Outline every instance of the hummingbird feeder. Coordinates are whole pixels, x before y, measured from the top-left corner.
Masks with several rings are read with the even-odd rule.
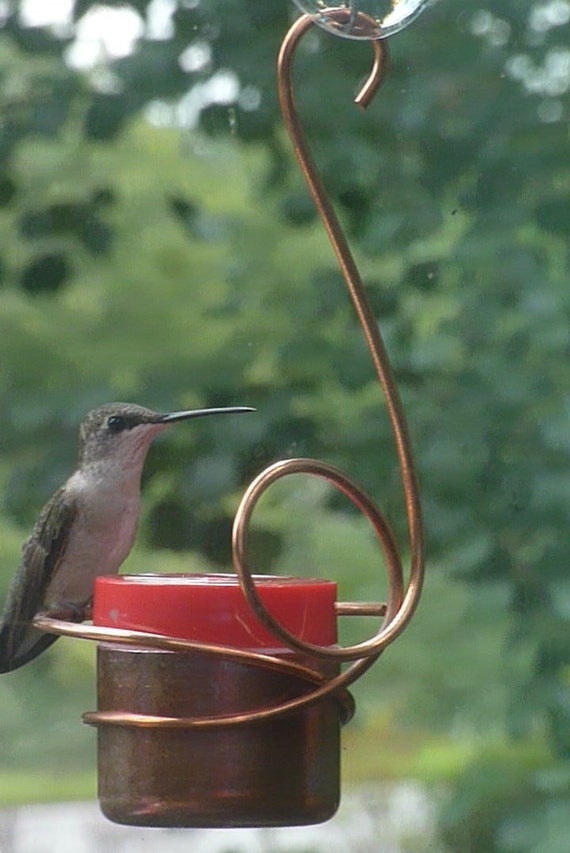
[[[94,590],[92,624],[75,622],[70,613],[40,613],[33,622],[44,632],[98,640],[98,708],[83,719],[98,729],[99,800],[104,814],[115,822],[139,826],[212,827],[299,825],[324,821],[334,815],[340,799],[340,729],[355,713],[349,687],[407,627],[418,603],[424,575],[424,550],[421,505],[406,419],[386,351],[352,254],[310,153],[295,107],[292,79],[293,58],[299,42],[315,23],[339,35],[370,41],[374,61],[370,76],[354,101],[365,109],[384,80],[389,55],[385,37],[413,20],[427,0],[346,0],[331,8],[322,0],[295,0],[305,14],[296,20],[283,41],[278,62],[278,87],[284,120],[300,165],[335,252],[385,396],[397,451],[407,510],[410,563],[407,584],[395,538],[387,522],[372,500],[338,469],[313,459],[290,459],[270,465],[248,486],[235,517],[232,546],[235,575],[144,575],[99,577]],[[387,603],[338,603],[334,581],[252,575],[248,566],[248,529],[253,512],[264,491],[282,477],[300,473],[323,478],[344,493],[371,522],[384,555],[389,582]],[[345,648],[336,643],[339,616],[379,616],[379,631],[368,640]]]

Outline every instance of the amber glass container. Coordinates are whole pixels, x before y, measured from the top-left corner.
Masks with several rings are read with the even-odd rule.
[[[315,685],[290,667],[277,668],[194,651],[166,651],[101,642],[98,649],[98,743],[99,799],[102,811],[111,820],[122,824],[169,827],[236,827],[298,825],[326,821],[337,811],[340,794],[340,727],[350,713],[338,698],[328,697],[311,706],[278,717],[243,723],[226,719],[267,709],[309,692]],[[142,575],[99,578],[96,585],[93,622],[99,626],[158,633],[191,641],[228,646],[310,666],[311,670],[332,676],[331,665],[304,660],[282,646],[252,613],[234,575]],[[327,581],[258,576],[256,583],[264,604],[286,628],[306,641],[323,645],[336,644],[335,583]],[[115,724],[105,712],[118,712],[122,720]],[[222,716],[227,720],[218,724],[211,719]]]

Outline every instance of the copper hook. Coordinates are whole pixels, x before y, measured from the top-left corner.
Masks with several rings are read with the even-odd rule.
[[[392,551],[394,539],[384,518],[369,499],[344,475],[321,462],[313,460],[288,460],[269,467],[251,485],[244,496],[236,514],[233,535],[233,552],[234,566],[250,605],[264,624],[291,647],[315,656],[340,660],[357,660],[368,655],[377,655],[403,631],[412,617],[420,597],[424,574],[424,541],[421,503],[406,418],[387,353],[353,256],[312,156],[296,110],[292,79],[293,59],[300,40],[315,23],[310,15],[304,15],[295,22],[284,39],[278,59],[278,88],[283,117],[298,161],[335,253],[365,337],[379,381],[383,389],[396,444],[405,496],[410,540],[410,574],[407,588],[402,600],[393,585],[397,573]],[[383,624],[378,633],[368,641],[346,648],[327,649],[300,641],[283,628],[266,610],[259,596],[247,565],[247,531],[252,512],[261,495],[270,484],[289,473],[308,473],[323,477],[338,487],[365,512],[374,525],[388,561],[391,586],[391,594]],[[387,41],[373,41],[374,63],[370,76],[354,101],[364,108],[368,106],[383,81],[388,61]],[[334,9],[337,18],[350,15],[349,10]]]

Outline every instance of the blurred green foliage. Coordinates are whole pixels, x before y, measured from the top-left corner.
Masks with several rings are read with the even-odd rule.
[[[19,2],[4,4],[0,34],[0,280],[1,588],[5,590],[18,560],[19,545],[42,503],[73,467],[76,427],[86,409],[107,400],[128,399],[158,408],[239,403],[257,406],[256,416],[179,428],[154,448],[147,462],[140,547],[129,564],[133,569],[228,566],[231,517],[244,483],[268,462],[291,455],[315,455],[340,466],[371,491],[403,537],[403,505],[391,437],[363,341],[283,132],[275,91],[275,56],[294,9],[286,0],[178,0],[160,37],[151,31],[149,0],[129,1],[147,27],[130,54],[77,70],[66,64],[74,30],[24,26]],[[324,177],[355,249],[399,380],[418,456],[430,550],[430,574],[422,609],[404,637],[359,688],[364,709],[382,708],[392,732],[404,721],[467,743],[508,732],[516,747],[475,752],[441,777],[458,779],[441,823],[443,839],[454,853],[555,853],[566,849],[570,823],[570,589],[567,527],[570,496],[568,229],[570,224],[568,2],[496,0],[491,10],[440,2],[392,42],[392,71],[367,115],[357,113],[350,100],[371,59],[364,46],[314,33],[302,44],[297,61],[299,107]],[[253,540],[256,568],[339,576],[344,597],[376,596],[376,555],[370,533],[342,499],[296,478],[265,498],[256,517]],[[0,766],[32,767],[62,760],[79,767],[91,753],[75,720],[91,704],[92,650],[60,640],[52,652],[0,684],[3,743]],[[81,23],[96,2],[75,0],[75,21]]]

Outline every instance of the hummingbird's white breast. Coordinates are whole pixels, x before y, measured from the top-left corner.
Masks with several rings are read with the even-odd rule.
[[[75,517],[69,532],[65,550],[49,584],[44,599],[44,607],[57,607],[70,602],[80,605],[85,604],[91,599],[95,578],[100,575],[117,573],[132,548],[136,534],[140,509],[140,477],[142,465],[138,466],[109,470],[109,466],[95,464],[78,469],[66,483],[66,491],[76,507]]]

